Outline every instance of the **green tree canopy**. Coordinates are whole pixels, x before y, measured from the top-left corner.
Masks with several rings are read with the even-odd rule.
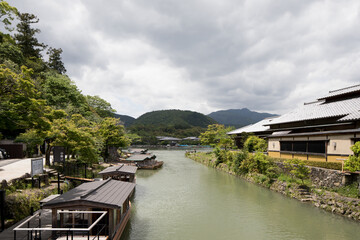
[[[66,73],[66,69],[61,59],[62,50],[60,47],[59,49],[53,48],[50,47],[47,53],[49,56],[48,67],[51,69],[55,70],[57,73],[62,74]]]
[[[88,104],[92,111],[95,111],[101,118],[112,117],[115,110],[112,108],[110,103],[103,99],[98,96],[93,96],[87,95],[86,98]]]
[[[27,13],[20,13],[19,16],[20,23],[17,24],[17,34],[15,34],[15,39],[25,57],[30,58],[32,57],[41,59],[41,51],[45,49],[46,45],[42,43],[41,44],[35,36],[39,32],[40,34],[40,29],[32,28],[31,25],[39,22],[39,20],[35,15]]]
[[[34,82],[31,77],[32,70],[23,66],[21,69],[21,73],[17,73],[8,68],[4,65],[0,65],[0,131],[5,135],[9,135],[11,136],[15,134],[31,128],[40,129],[48,128],[50,123],[46,116],[52,109],[45,105],[47,103],[39,98],[39,94],[35,87]]]
[[[200,134],[200,140],[201,144],[206,145],[223,147],[226,148],[224,149],[232,147],[234,143],[233,139],[228,135],[227,136],[227,132],[229,132],[234,129],[231,127],[227,127],[227,129],[224,125],[216,124],[211,124],[213,125],[209,125],[206,131]]]
[[[77,155],[79,160],[90,163],[98,161],[100,145],[101,145],[100,141],[97,138],[92,123],[87,120],[79,114],[73,114],[70,119],[63,118],[61,119],[56,119],[53,123],[49,132],[48,133],[48,138],[52,140],[51,142],[51,146],[63,146],[66,148],[67,154],[72,154]]]
[[[4,25],[6,30],[10,31],[14,30],[10,27],[14,18],[14,14],[15,16],[19,14],[17,9],[16,8],[11,6],[5,1],[0,0],[0,20]]]
[[[267,150],[267,144],[266,140],[260,138],[256,136],[251,136],[249,137],[248,137],[244,144],[244,149],[248,151],[249,152],[255,152],[253,151],[260,152],[266,152]]]

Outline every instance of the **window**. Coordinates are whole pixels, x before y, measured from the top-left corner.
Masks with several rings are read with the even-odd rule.
[[[280,142],[280,150],[283,151],[292,151],[292,142]]]
[[[325,154],[326,152],[326,141],[281,141],[280,144],[280,151],[296,152],[307,153],[316,153]]]
[[[307,142],[303,141],[296,141],[298,142],[293,142],[293,151],[296,152],[306,152],[307,150]]]
[[[325,141],[309,141],[308,144],[308,152],[313,153],[325,153]]]

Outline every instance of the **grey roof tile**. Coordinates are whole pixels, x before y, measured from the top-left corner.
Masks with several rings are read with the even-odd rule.
[[[337,96],[339,96],[360,91],[360,85],[355,85],[353,86],[352,86],[336,90],[331,91],[330,90],[328,94],[318,99],[319,100],[325,99]]]
[[[272,122],[274,118],[267,118],[258,122],[241,128],[231,131],[226,134],[230,135],[239,134],[243,132],[249,133],[252,132],[263,132],[269,130],[270,128],[269,126],[265,126],[263,125],[268,124]]]
[[[360,95],[359,97],[331,102],[318,101],[310,104],[306,104],[294,110],[279,117],[274,119],[273,121],[265,125],[270,125],[282,123],[301,121],[333,117],[337,117],[342,118],[338,121],[344,121],[348,119],[345,117],[351,114],[352,118],[351,120],[360,119],[360,115],[355,114],[360,110]]]
[[[106,207],[121,208],[126,199],[130,196],[131,192],[135,189],[136,184],[132,183],[119,181],[109,179],[105,181],[100,181],[88,183],[84,183],[79,186],[52,200],[44,204],[44,208],[49,208],[58,206],[68,202],[75,202],[80,201],[92,203],[102,204]]]

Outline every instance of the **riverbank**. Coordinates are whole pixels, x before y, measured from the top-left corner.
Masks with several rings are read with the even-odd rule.
[[[342,196],[336,192],[330,191],[328,189],[316,187],[310,183],[306,188],[300,182],[290,178],[286,178],[286,175],[276,179],[269,179],[264,175],[255,173],[241,174],[236,174],[228,164],[222,163],[216,164],[216,158],[214,154],[210,153],[187,153],[186,156],[195,161],[227,173],[233,175],[240,177],[250,182],[255,183],[264,187],[300,201],[309,203],[316,207],[320,208],[326,211],[346,217],[360,222],[360,199]]]

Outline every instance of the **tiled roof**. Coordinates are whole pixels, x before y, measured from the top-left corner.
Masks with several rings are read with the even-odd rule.
[[[294,110],[275,119],[271,122],[266,125],[269,125],[291,122],[295,122],[300,121],[317,119],[335,117],[340,117],[339,121],[351,120],[360,119],[360,114],[358,114],[360,107],[360,95],[359,97],[348,99],[331,102],[327,103],[323,101],[319,101],[314,103],[304,105]]]
[[[231,131],[226,134],[230,135],[239,134],[243,132],[247,133],[262,132],[269,130],[271,128],[268,126],[263,126],[266,124],[270,124],[273,120],[275,118],[267,118],[265,119],[260,121],[254,124],[248,125],[244,127]]]
[[[328,94],[318,99],[319,100],[335,97],[335,96],[339,96],[360,91],[360,85],[355,85],[353,86],[344,88],[336,90],[331,91],[330,90]]]
[[[123,204],[130,195],[134,189],[136,184],[132,183],[114,180],[109,179],[105,181],[99,181],[88,183],[84,183],[77,187],[44,204],[44,208],[58,207],[64,204],[67,204],[73,202],[76,206],[81,200],[82,204],[84,202],[100,204],[104,205],[104,207],[121,208]]]

